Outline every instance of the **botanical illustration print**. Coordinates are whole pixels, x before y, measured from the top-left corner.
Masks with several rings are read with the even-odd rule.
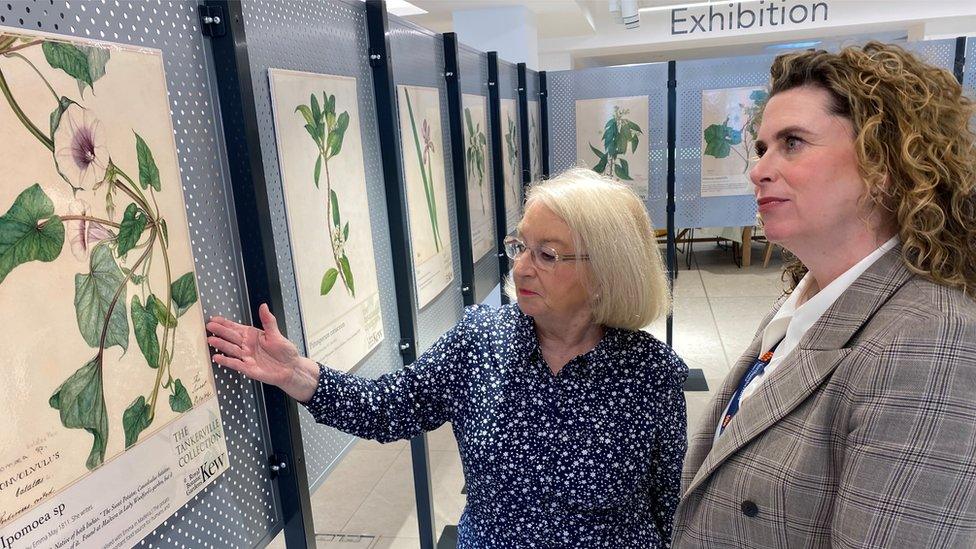
[[[471,240],[474,261],[478,260],[494,248],[493,213],[491,181],[488,176],[488,142],[486,134],[487,126],[486,97],[478,95],[464,94],[462,100],[464,116],[466,173],[467,179],[469,215],[471,227]]]
[[[0,309],[8,319],[18,319],[0,335],[8,384],[0,397],[0,411],[9,422],[0,444],[0,470],[5,468],[29,450],[58,452],[57,472],[42,479],[48,496],[103,464],[214,394],[190,246],[160,54],[0,31],[0,125],[5,133],[0,159],[4,177],[0,190]],[[9,489],[0,500],[0,525],[24,509]]]
[[[357,81],[353,78],[271,69],[269,73],[280,171],[306,351],[310,358],[344,371],[355,368],[383,338],[383,332],[359,117]]]
[[[753,193],[747,175],[751,165],[750,160],[757,129],[752,123],[769,94],[763,89],[750,87],[718,90],[703,90],[702,95],[702,196],[747,195]]]
[[[628,184],[643,197],[647,197],[648,161],[648,147],[645,133],[648,116],[648,97],[641,97],[586,100],[576,101],[577,119],[577,147],[578,159],[588,167],[611,178]]]
[[[500,99],[501,121],[504,136],[503,157],[505,189],[506,228],[507,234],[513,234],[521,217],[522,205],[522,193],[521,164],[519,158],[519,144],[517,108],[515,100]]]
[[[541,125],[539,121],[541,116],[539,102],[537,101],[528,101],[529,119],[530,157],[530,164],[531,178],[534,183],[542,179],[541,146]]]
[[[413,86],[398,86],[398,106],[403,163],[416,283],[420,308],[442,292],[453,279],[453,264],[448,215],[448,204],[439,93],[439,89]]]

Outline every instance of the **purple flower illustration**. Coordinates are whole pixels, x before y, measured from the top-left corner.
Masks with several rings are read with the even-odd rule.
[[[86,219],[71,219],[66,222],[66,232],[70,242],[73,255],[79,260],[85,261],[89,256],[93,247],[103,240],[114,237],[113,233],[100,223]],[[78,199],[69,204],[69,216],[88,217],[91,211],[90,207],[85,201]]]
[[[54,135],[55,157],[59,169],[71,184],[83,188],[91,181],[99,181],[103,178],[108,161],[108,152],[106,146],[106,138],[100,121],[94,118],[87,109],[72,104],[64,114],[60,125]]]

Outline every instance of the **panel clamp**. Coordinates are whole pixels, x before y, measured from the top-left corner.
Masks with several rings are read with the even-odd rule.
[[[201,29],[204,36],[211,37],[223,37],[226,33],[226,29],[225,18],[223,10],[220,6],[200,5],[198,7]]]

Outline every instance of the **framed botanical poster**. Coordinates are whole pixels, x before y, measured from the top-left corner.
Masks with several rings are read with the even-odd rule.
[[[539,182],[542,178],[542,174],[541,119],[541,110],[539,101],[533,100],[528,100],[529,127],[529,138],[530,170],[532,182]]]
[[[0,436],[0,539],[8,546],[133,546],[229,467],[196,278],[161,52],[0,28],[0,125],[5,135],[0,160],[0,311],[8,321],[0,335],[6,381],[0,389],[0,411],[7,422]]]
[[[600,173],[631,186],[641,198],[646,199],[648,195],[648,181],[649,173],[647,132],[649,116],[648,111],[649,97],[645,96],[576,100],[576,129],[578,162]]]
[[[422,308],[428,304],[448,286],[454,278],[451,235],[449,223],[439,92],[436,88],[399,85],[398,90],[398,106],[403,165],[405,180],[418,307]]]
[[[495,246],[491,181],[489,175],[486,98],[480,95],[464,94],[462,98],[464,134],[465,140],[465,160],[468,196],[469,215],[471,227],[471,243],[475,262],[490,252]]]
[[[270,69],[269,74],[279,163],[304,335],[309,358],[344,371],[352,370],[383,340],[383,327],[367,192],[356,79],[275,69]]]
[[[757,129],[752,122],[768,95],[764,88],[745,87],[728,89],[702,90],[701,197],[745,195],[753,195],[752,183],[748,177]]]
[[[522,215],[523,199],[523,188],[521,176],[521,163],[519,153],[520,144],[517,102],[513,99],[500,99],[501,130],[502,134],[502,158],[504,186],[504,204],[506,212],[506,234],[513,234]]]

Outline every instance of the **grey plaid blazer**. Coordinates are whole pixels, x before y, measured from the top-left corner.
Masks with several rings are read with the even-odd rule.
[[[690,440],[682,481],[682,497],[675,515],[673,548],[819,548],[823,547],[918,548],[976,547],[976,303],[959,290],[935,284],[910,272],[900,259],[901,246],[889,251],[854,282],[807,333],[788,360],[779,366],[747,401],[713,448],[715,427],[739,380],[758,355],[762,330],[774,314],[767,316],[751,346],[733,367]]]

